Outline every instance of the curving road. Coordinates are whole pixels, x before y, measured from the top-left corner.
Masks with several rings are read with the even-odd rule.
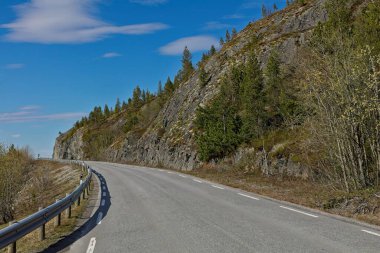
[[[380,252],[380,231],[373,228],[354,224],[336,219],[325,215],[278,202],[265,199],[259,196],[205,181],[201,179],[169,171],[117,164],[88,162],[100,174],[102,191],[97,203],[97,208],[91,223],[91,229],[85,233],[63,252],[83,253],[102,252],[180,252],[214,253],[229,252],[356,252]]]

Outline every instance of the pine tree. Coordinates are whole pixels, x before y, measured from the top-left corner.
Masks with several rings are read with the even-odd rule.
[[[121,110],[121,104],[119,99],[118,97],[115,105],[115,113],[119,113]]]
[[[187,46],[186,46],[183,52],[182,59],[182,79],[181,81],[187,80],[190,76],[193,73],[194,69],[192,62],[192,56],[190,51]]]
[[[108,106],[107,103],[104,107],[104,114],[106,118],[107,116],[107,119],[110,115],[110,111]]]
[[[227,43],[231,41],[231,36],[228,30],[226,30],[226,36],[225,34],[226,42]]]
[[[171,94],[173,93],[174,89],[174,85],[170,78],[171,77],[168,77],[164,87],[165,92],[170,95]]]
[[[273,9],[275,12],[279,9],[278,8],[276,4],[275,2],[273,5]]]
[[[234,39],[237,35],[237,30],[234,28],[232,28],[232,39]]]
[[[242,98],[243,120],[243,127],[242,132],[243,138],[246,142],[250,142],[254,138],[259,136],[263,134],[264,128],[265,119],[263,95],[264,80],[262,71],[259,63],[255,54],[251,53],[248,62],[245,67],[245,74],[244,79],[242,83]]]
[[[143,90],[141,95],[141,99],[144,104],[146,101],[146,92],[147,91]]]
[[[219,42],[221,49],[223,47],[224,43],[225,43],[223,38],[221,37]]]
[[[262,13],[262,17],[264,17],[268,16],[268,12],[267,9],[263,3],[261,10]]]
[[[139,108],[141,105],[141,90],[139,86],[135,86],[137,87],[133,90],[132,103],[135,108]]]
[[[203,66],[201,68],[200,66],[199,74],[199,78],[201,86],[201,87],[205,87],[207,85],[208,81],[208,74],[205,70]]]
[[[209,55],[212,56],[216,53],[216,49],[214,45],[212,45],[209,51]]]
[[[161,96],[163,92],[162,83],[163,82],[159,81],[158,86],[157,95],[160,96]]]

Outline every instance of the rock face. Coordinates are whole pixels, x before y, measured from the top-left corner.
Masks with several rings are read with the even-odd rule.
[[[68,133],[63,134],[59,136],[56,140],[53,153],[53,158],[56,159],[63,159],[76,160],[83,159],[84,155],[83,148],[83,132],[79,130],[75,132],[72,136],[68,136]]]
[[[311,34],[312,29],[320,22],[324,22],[328,17],[323,7],[324,0],[318,0],[303,6],[294,5],[257,22],[251,23],[230,42],[225,45],[218,53],[209,59],[204,67],[209,76],[209,80],[206,86],[201,87],[197,70],[187,82],[181,84],[175,91],[172,97],[164,106],[145,132],[141,136],[131,133],[126,136],[120,145],[111,145],[106,152],[108,161],[118,161],[156,166],[161,166],[183,170],[192,170],[201,164],[196,150],[193,124],[198,106],[209,103],[218,93],[221,79],[233,65],[245,62],[249,52],[249,47],[253,40],[258,40],[258,57],[263,66],[266,64],[270,51],[274,49],[278,51],[285,66],[291,66],[299,60],[300,49],[304,46]],[[66,135],[58,136],[54,150],[54,158],[71,158],[80,159],[86,157],[83,151],[82,132],[78,131],[68,139]]]

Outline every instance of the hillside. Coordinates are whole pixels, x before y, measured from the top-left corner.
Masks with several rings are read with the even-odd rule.
[[[57,138],[54,150],[54,158],[79,159],[96,159],[144,164],[155,166],[162,166],[184,170],[190,170],[200,166],[201,162],[196,147],[194,132],[194,121],[198,106],[207,104],[214,99],[219,92],[221,79],[235,65],[246,62],[253,42],[260,64],[265,66],[272,49],[278,50],[280,59],[285,69],[295,65],[300,59],[299,53],[311,35],[312,30],[318,23],[326,20],[327,14],[322,5],[323,1],[317,1],[304,5],[295,4],[266,18],[250,24],[229,42],[224,45],[221,50],[207,60],[204,64],[204,69],[208,74],[207,86],[200,85],[199,69],[194,72],[189,79],[179,85],[166,103],[160,108],[157,99],[143,106],[138,113],[144,124],[139,125],[127,133],[123,130],[128,118],[126,111],[113,115],[94,127],[83,127],[63,134]],[[91,131],[93,136],[100,132],[104,135],[112,135],[112,141],[107,141],[107,147],[103,150],[104,156],[99,157],[86,152],[86,140]]]
[[[379,118],[380,112],[378,91],[379,59],[380,45],[378,39],[380,34],[379,1],[355,0],[333,0],[329,1],[318,0],[314,1],[297,1],[283,10],[275,12],[256,22],[251,23],[239,33],[226,34],[220,51],[212,47],[193,68],[191,54],[185,47],[182,61],[183,66],[172,82],[169,78],[163,90],[161,83],[156,94],[136,88],[132,97],[127,103],[118,101],[114,109],[95,107],[88,117],[76,123],[74,127],[57,138],[53,158],[102,160],[158,166],[180,170],[191,170],[202,167],[215,166],[220,170],[240,169],[246,173],[255,173],[259,171],[266,176],[291,176],[325,183],[349,192],[379,186],[380,168]]]

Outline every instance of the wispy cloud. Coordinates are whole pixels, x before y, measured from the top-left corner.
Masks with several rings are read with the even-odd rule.
[[[217,30],[226,29],[230,27],[231,27],[231,25],[223,23],[217,21],[213,21],[211,22],[207,22],[205,26],[204,25],[203,30]]]
[[[242,19],[247,18],[243,15],[239,14],[234,14],[230,15],[227,15],[222,18],[224,19]]]
[[[0,113],[0,123],[13,123],[30,122],[45,121],[56,120],[77,119],[82,117],[86,115],[86,113],[78,112],[59,113],[55,114],[42,114],[37,110],[41,107],[37,106],[24,106],[26,107],[21,107],[19,111],[11,112]]]
[[[156,5],[163,4],[168,2],[168,0],[130,0],[131,3],[136,3],[138,4],[151,6]]]
[[[22,111],[26,111],[37,110],[41,108],[41,106],[35,105],[26,105],[28,106],[24,106],[19,109]]]
[[[14,6],[18,18],[12,23],[0,25],[0,28],[8,29],[9,33],[5,37],[7,40],[17,42],[26,42],[52,44],[53,43],[82,43],[100,40],[114,34],[135,35],[147,34],[168,28],[168,26],[162,23],[150,23],[127,25],[118,26],[103,21],[94,15],[93,12],[99,0],[31,0],[30,2]]]
[[[12,70],[19,69],[23,68],[25,65],[21,63],[11,63],[13,64],[9,64],[5,65],[5,68],[8,69]]]
[[[123,56],[119,53],[115,52],[109,52],[104,54],[103,53],[102,58],[113,58]]]
[[[212,45],[216,45],[218,44],[218,40],[214,37],[205,35],[201,35],[199,36],[185,37],[174,41],[164,46],[159,49],[160,53],[164,55],[178,55],[182,54],[183,50],[187,46],[191,52],[196,52],[205,50],[209,49]]]
[[[14,138],[20,138],[21,136],[21,134],[12,134],[11,137]]]

